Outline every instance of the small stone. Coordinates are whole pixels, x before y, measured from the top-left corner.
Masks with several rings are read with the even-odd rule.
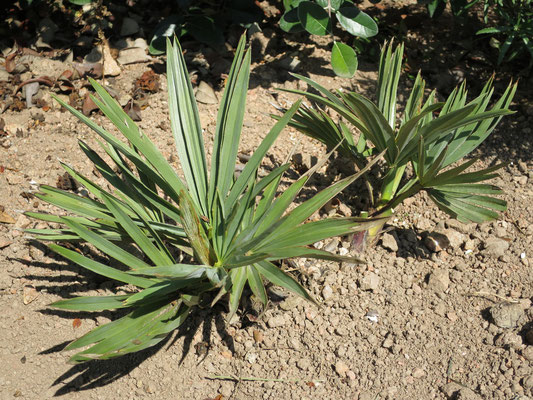
[[[528,176],[524,175],[520,176],[516,176],[512,179],[519,184],[519,185],[524,186],[527,184],[528,180]]]
[[[29,304],[35,300],[39,295],[39,292],[32,286],[25,286],[23,289],[23,302],[25,305]]]
[[[23,229],[27,229],[33,221],[24,215],[20,215],[16,222],[14,226],[14,228]]]
[[[495,237],[489,237],[484,243],[484,252],[489,255],[494,257],[498,257],[503,256],[509,247],[509,243],[505,240]]]
[[[136,34],[139,30],[139,24],[134,19],[127,17],[124,17],[120,32],[121,37],[122,36],[130,36]]]
[[[311,367],[311,363],[309,359],[305,358],[303,359],[299,359],[296,363],[297,367],[302,370],[305,371],[309,369]]]
[[[372,400],[376,399],[376,395],[371,393],[372,392],[361,392],[359,396],[359,400]]]
[[[304,301],[301,297],[293,295],[290,295],[290,296],[281,302],[279,306],[282,310],[287,311],[292,310],[294,309]]]
[[[152,60],[152,58],[146,54],[145,49],[134,47],[130,48],[120,50],[117,60],[121,65],[124,65],[144,62],[148,62]]]
[[[354,381],[356,378],[356,376],[354,372],[350,370],[346,372],[346,376],[352,381]]]
[[[345,362],[341,361],[337,361],[335,364],[335,370],[337,374],[341,377],[345,377],[346,376],[346,372],[350,369],[349,368]]]
[[[255,342],[257,343],[261,343],[263,340],[263,334],[262,332],[258,330],[254,330],[253,333],[253,337]]]
[[[524,314],[524,311],[520,305],[521,304],[500,303],[490,308],[490,313],[492,318],[495,325],[501,328],[515,328],[520,320]]]
[[[366,318],[370,321],[376,323],[374,322],[378,322],[379,318],[379,314],[377,310],[369,310],[365,315]]]
[[[301,61],[298,58],[294,57],[287,57],[279,61],[279,66],[283,69],[293,72],[297,71],[300,65],[301,65]]]
[[[220,351],[222,352],[220,353],[222,357],[228,359],[232,359],[232,353],[228,350],[222,350],[224,351]]]
[[[359,285],[361,289],[361,290],[368,291],[370,290],[375,291],[379,286],[380,282],[380,278],[376,273],[372,272],[370,272],[361,279],[359,279]]]
[[[514,332],[510,331],[506,331],[497,337],[494,342],[496,346],[500,347],[518,349],[522,347],[522,338]]]
[[[449,382],[441,388],[442,392],[446,395],[446,397],[450,399],[454,398],[455,394],[461,389],[460,385],[454,382]]]
[[[384,341],[382,345],[383,347],[388,349],[392,347],[394,343],[394,339],[393,339],[392,335],[389,334]]]
[[[525,340],[527,344],[532,345],[533,345],[533,328],[530,328],[525,334]]]
[[[522,350],[522,354],[524,357],[526,359],[533,362],[533,346],[529,345],[531,346],[526,346],[525,349]]]
[[[424,245],[432,252],[439,252],[449,247],[450,246],[450,242],[446,235],[436,232],[430,232],[424,239]]]
[[[412,373],[412,376],[416,379],[420,378],[426,375],[425,371],[424,370],[420,368],[416,368]]]
[[[286,320],[284,315],[282,314],[270,317],[267,323],[270,328],[275,328],[283,326],[286,324]]]
[[[245,357],[245,360],[249,362],[250,364],[254,364],[256,361],[258,357],[258,353],[248,352]]]
[[[328,300],[333,296],[333,292],[332,288],[328,285],[325,285],[322,291],[322,297],[325,299],[323,300]]]
[[[396,237],[391,234],[385,232],[382,236],[382,245],[384,248],[393,252],[397,252],[399,248],[398,243]]]
[[[212,87],[208,83],[201,81],[195,93],[196,100],[201,103],[206,104],[218,104],[218,100],[214,91]]]
[[[468,388],[462,387],[457,394],[455,398],[457,400],[481,400],[481,397],[478,395],[472,390]]]
[[[428,288],[438,292],[443,292],[447,290],[449,286],[450,280],[449,275],[449,271],[446,269],[435,269],[430,275],[428,282]]]
[[[527,393],[528,393],[533,390],[533,374],[530,375],[525,377],[524,377],[522,381],[522,386],[526,392]]]
[[[462,246],[466,241],[466,236],[463,234],[457,231],[452,229],[449,229],[444,232],[449,241],[449,246],[453,249],[458,249],[462,247]]]
[[[448,312],[446,315],[448,319],[452,322],[453,322],[457,321],[458,317],[456,313],[454,312]]]
[[[312,168],[312,159],[310,154],[306,153],[295,153],[292,157],[292,163],[297,167],[300,172],[305,172]],[[337,239],[337,244],[338,242],[338,238],[334,238]]]

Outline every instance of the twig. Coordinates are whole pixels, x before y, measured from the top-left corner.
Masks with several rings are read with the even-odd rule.
[[[239,377],[231,375],[213,375],[209,376],[206,376],[206,379],[215,380],[226,380],[238,382],[245,381],[275,382],[290,383],[299,382],[306,382],[310,381],[315,382],[324,382],[324,380],[316,380],[296,379],[292,379],[270,378],[246,377]]]
[[[469,296],[481,297],[485,298],[489,300],[493,300],[489,297],[494,297],[501,300],[514,304],[519,303],[519,300],[514,299],[505,297],[497,294],[496,293],[492,293],[480,291],[476,292],[468,293]]]

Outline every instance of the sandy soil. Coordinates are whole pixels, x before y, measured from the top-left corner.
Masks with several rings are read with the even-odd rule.
[[[493,183],[503,188],[509,208],[497,222],[465,225],[450,219],[422,195],[407,201],[398,211],[382,241],[364,253],[365,265],[350,265],[297,259],[294,274],[321,302],[320,308],[280,291],[273,292],[270,305],[257,321],[241,315],[227,324],[223,306],[197,311],[182,328],[157,347],[115,360],[71,366],[66,363],[69,354],[60,351],[70,341],[117,316],[112,313],[71,313],[49,309],[46,304],[74,294],[93,295],[111,293],[116,285],[57,258],[41,244],[29,239],[23,230],[47,225],[23,216],[23,211],[54,211],[32,195],[40,184],[65,186],[59,159],[98,181],[77,143],[80,139],[96,147],[95,135],[50,100],[50,89],[41,84],[40,94],[49,107],[4,110],[5,134],[0,139],[0,207],[15,223],[0,223],[0,398],[42,399],[57,396],[75,399],[360,399],[533,399],[533,275],[531,267],[533,228],[533,175],[532,144],[533,104],[523,88],[512,107],[517,112],[506,119],[477,153],[480,168],[501,160],[510,162]],[[268,31],[256,37],[259,53],[254,62],[240,152],[251,153],[273,124],[274,104],[288,105],[297,98],[274,89],[306,87],[288,75],[287,67],[294,58],[302,62],[297,68],[330,89],[346,87],[371,96],[376,76],[377,60],[362,59],[360,69],[351,81],[334,77],[328,68],[329,42],[317,38],[292,42]],[[143,93],[140,127],[153,138],[165,156],[179,168],[169,127],[164,74],[158,74],[162,88],[155,93]],[[266,163],[280,163],[296,145],[296,153],[318,157],[325,153],[322,147],[288,128],[267,157]],[[121,99],[133,97],[135,80],[151,68],[161,73],[164,57],[149,62],[126,66],[118,77],[105,80]],[[217,64],[201,64],[201,53],[189,52],[191,69],[200,71],[196,77],[213,85],[220,100],[220,76],[212,73]],[[31,62],[25,79],[46,74],[56,78],[67,66],[42,56]],[[342,175],[342,160],[334,160],[311,181],[311,192]],[[207,147],[211,143],[218,104],[199,104]],[[458,75],[446,66],[427,70],[427,79],[437,85],[445,81],[444,93]],[[407,34],[409,63],[419,60],[423,69],[422,40]],[[425,237],[432,231],[446,234],[451,246],[433,252]],[[365,195],[356,185],[340,197],[350,207]],[[320,244],[332,251],[346,252],[349,244],[345,237]],[[101,114],[92,113],[95,122],[110,127]],[[464,62],[458,68],[468,75],[473,73]],[[12,74],[3,87],[15,87]],[[473,80],[473,94],[481,82]],[[297,176],[296,166],[289,176]],[[209,72],[203,75],[200,64]]]

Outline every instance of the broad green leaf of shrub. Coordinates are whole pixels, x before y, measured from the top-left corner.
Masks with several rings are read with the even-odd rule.
[[[331,57],[331,63],[335,74],[341,77],[347,78],[351,78],[354,74],[357,69],[358,63],[357,57],[354,49],[344,43],[334,42]]]
[[[331,8],[335,11],[337,11],[341,6],[344,2],[343,0],[330,0]],[[317,3],[324,8],[327,8],[328,6],[328,0],[317,0]]]
[[[378,28],[376,23],[369,15],[361,11],[357,7],[351,6],[346,7],[341,7],[336,14],[341,26],[353,35],[364,38],[368,38],[374,36],[378,33]]]
[[[202,16],[195,16],[188,19],[185,24],[185,28],[188,34],[192,35],[195,39],[212,47],[215,48],[224,44],[224,39],[223,32],[217,27],[212,19],[206,16],[200,15]]]
[[[306,31],[312,34],[323,36],[331,32],[332,24],[327,12],[318,4],[308,1],[301,2],[298,7],[298,16],[302,25]]]
[[[281,18],[279,24],[280,24],[280,28],[286,32],[291,33],[301,32],[301,31],[305,30],[300,21],[298,15],[298,8],[292,8],[285,12]]]
[[[178,33],[181,28],[183,21],[183,17],[176,15],[171,15],[158,24],[155,29],[154,34],[150,42],[149,51],[153,55],[157,55],[165,53],[166,49],[166,39],[173,36],[175,33],[178,37],[180,36]]]

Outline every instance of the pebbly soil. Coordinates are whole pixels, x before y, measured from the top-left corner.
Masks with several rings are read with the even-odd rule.
[[[0,207],[15,223],[0,223],[0,398],[44,399],[59,396],[70,399],[361,399],[533,399],[533,275],[531,267],[533,229],[532,186],[533,175],[532,144],[533,103],[523,88],[512,107],[517,112],[506,118],[488,141],[474,155],[481,157],[478,168],[502,161],[510,162],[493,183],[503,188],[509,209],[496,222],[464,225],[448,218],[423,195],[408,200],[397,211],[381,241],[365,252],[362,266],[301,259],[287,266],[320,302],[320,308],[273,288],[268,309],[257,317],[248,312],[254,306],[245,304],[242,313],[228,323],[224,306],[197,310],[180,329],[155,348],[118,359],[73,366],[66,364],[70,353],[61,352],[68,342],[117,316],[113,313],[71,313],[47,309],[47,304],[72,295],[112,294],[121,288],[60,259],[25,234],[22,229],[47,226],[22,215],[25,211],[59,212],[33,196],[41,183],[73,190],[59,163],[60,159],[97,182],[101,181],[78,146],[79,139],[97,147],[94,134],[50,100],[48,87],[41,85],[40,92],[49,107],[4,110],[5,134],[0,139]],[[306,74],[331,90],[342,86],[372,96],[378,60],[361,60],[360,70],[351,81],[334,77],[329,70],[329,42],[319,38],[294,42],[266,33],[256,36],[259,54],[254,61],[240,152],[247,155],[252,152],[274,123],[269,114],[296,100],[295,96],[280,92],[275,88],[307,88],[289,75],[287,69],[295,59],[302,62],[295,71]],[[144,95],[139,124],[172,163],[179,169],[169,127],[163,63],[163,57],[125,67],[119,76],[104,80],[122,99],[132,97],[134,81],[150,69],[157,70],[162,90]],[[306,164],[325,154],[323,147],[288,128],[271,150],[265,162],[266,167],[283,162],[294,148]],[[466,61],[452,72],[445,66],[427,68],[430,83],[447,82],[490,69],[486,66],[475,68]],[[333,159],[310,183],[306,196],[344,175],[345,162]],[[190,68],[198,70],[198,79],[210,82],[220,100],[222,80],[200,70],[213,71],[214,65],[202,63],[202,53],[189,50]],[[56,78],[67,66],[42,56],[32,61],[26,78],[48,74]],[[212,141],[218,105],[199,103],[207,149]],[[340,196],[341,202],[354,210],[366,193],[356,184]],[[411,33],[407,54],[410,62],[422,54],[426,38]],[[338,238],[316,245],[345,255],[349,250],[348,238]],[[445,235],[437,249],[427,235],[436,233]],[[112,130],[102,115],[93,112],[92,119]],[[295,163],[287,179],[294,179],[302,168]],[[472,92],[479,90],[480,82],[474,79]],[[6,80],[3,87],[14,87],[12,80]],[[447,83],[440,91],[452,90]]]

